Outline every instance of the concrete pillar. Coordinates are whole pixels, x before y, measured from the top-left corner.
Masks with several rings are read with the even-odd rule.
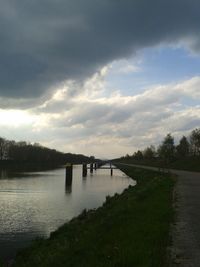
[[[65,177],[66,181],[65,184],[67,185],[71,185],[72,183],[73,169],[73,165],[71,163],[67,163],[65,166],[66,168]]]
[[[94,163],[94,169],[97,170],[97,163]]]
[[[90,166],[90,173],[93,173],[93,163],[91,163]]]
[[[84,163],[82,166],[82,176],[85,177],[87,176],[87,164]]]

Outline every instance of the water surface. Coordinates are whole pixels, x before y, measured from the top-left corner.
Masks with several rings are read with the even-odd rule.
[[[73,217],[79,215],[83,209],[97,208],[104,202],[107,195],[114,195],[116,192],[121,193],[124,189],[130,185],[134,185],[135,181],[128,177],[119,170],[113,170],[113,176],[110,176],[110,170],[103,170],[99,169],[92,174],[89,173],[87,177],[82,178],[82,166],[73,166],[73,177],[72,184],[66,186],[65,179],[65,169],[60,169],[49,171],[31,173],[15,174],[9,175],[5,172],[1,173],[0,186],[0,257],[6,259],[14,257],[17,249],[27,246],[31,241],[37,237],[48,237],[50,232],[54,231],[60,226]]]

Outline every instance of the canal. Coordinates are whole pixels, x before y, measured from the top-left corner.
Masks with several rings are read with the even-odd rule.
[[[47,171],[30,173],[14,173],[1,172],[0,187],[0,258],[5,259],[13,258],[18,249],[28,246],[33,239],[40,237],[47,237],[60,226],[75,216],[81,213],[83,209],[89,209],[96,208],[102,205],[107,195],[111,196],[117,193],[121,193],[124,189],[130,185],[136,185],[134,181],[119,170],[114,169],[113,176],[110,176],[110,170],[102,169],[98,169],[92,174],[88,173],[87,177],[82,178],[82,166],[76,164],[73,168],[73,178],[71,186],[65,184],[65,168]]]

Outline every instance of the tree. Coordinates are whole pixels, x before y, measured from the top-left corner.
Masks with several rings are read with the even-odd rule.
[[[133,154],[133,157],[137,160],[142,160],[143,159],[143,155],[141,151],[139,150]]]
[[[192,152],[195,155],[200,155],[200,128],[193,130],[190,136],[190,140]]]
[[[174,158],[175,147],[174,144],[174,138],[170,135],[172,134],[167,134],[167,135],[164,139],[162,143],[159,147],[158,150],[158,154],[160,158],[164,160],[168,163]]]
[[[155,156],[155,150],[154,146],[149,146],[151,147],[147,147],[143,152],[143,155],[145,159],[153,159]]]
[[[93,156],[91,156],[89,157],[91,162],[94,162],[95,161],[95,157]]]
[[[0,160],[2,160],[6,158],[7,156],[7,140],[1,137],[0,138]]]
[[[180,139],[179,144],[176,148],[177,154],[180,157],[185,157],[189,156],[189,153],[190,145],[186,137],[184,136]]]

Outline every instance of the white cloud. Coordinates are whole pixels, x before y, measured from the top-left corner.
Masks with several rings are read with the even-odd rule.
[[[126,65],[120,67],[117,71],[118,73],[127,74],[136,73],[140,71],[141,70],[138,66],[130,64],[126,64]]]
[[[108,72],[110,71],[112,73],[117,74],[121,74],[123,75],[137,73],[141,71],[141,67],[142,59],[140,58],[136,59],[135,57],[134,62],[130,62],[130,60],[124,59],[114,61],[110,64],[109,65]]]
[[[29,138],[29,141],[38,142],[62,151],[78,153],[83,153],[89,155],[93,154],[100,157],[116,157],[127,153],[131,154],[137,149],[142,149],[151,144],[157,145],[169,131],[177,138],[184,134],[188,134],[191,130],[200,125],[200,106],[190,101],[200,99],[199,89],[200,81],[200,77],[196,77],[176,84],[171,84],[156,86],[147,89],[142,93],[130,96],[125,96],[116,91],[110,95],[106,95],[106,83],[105,78],[107,74],[107,68],[94,75],[83,84],[72,81],[67,82],[52,95],[52,97],[37,108],[25,112],[32,116],[24,118],[28,118],[29,124],[25,119],[14,135],[20,140]],[[8,133],[11,129],[8,123],[4,128],[4,136],[11,137]]]
[[[188,80],[183,83],[179,84],[176,86],[177,90],[184,91],[184,95],[189,97],[190,98],[196,99],[200,99],[200,89],[199,91],[200,85],[200,77],[196,76],[197,77],[194,77]]]

